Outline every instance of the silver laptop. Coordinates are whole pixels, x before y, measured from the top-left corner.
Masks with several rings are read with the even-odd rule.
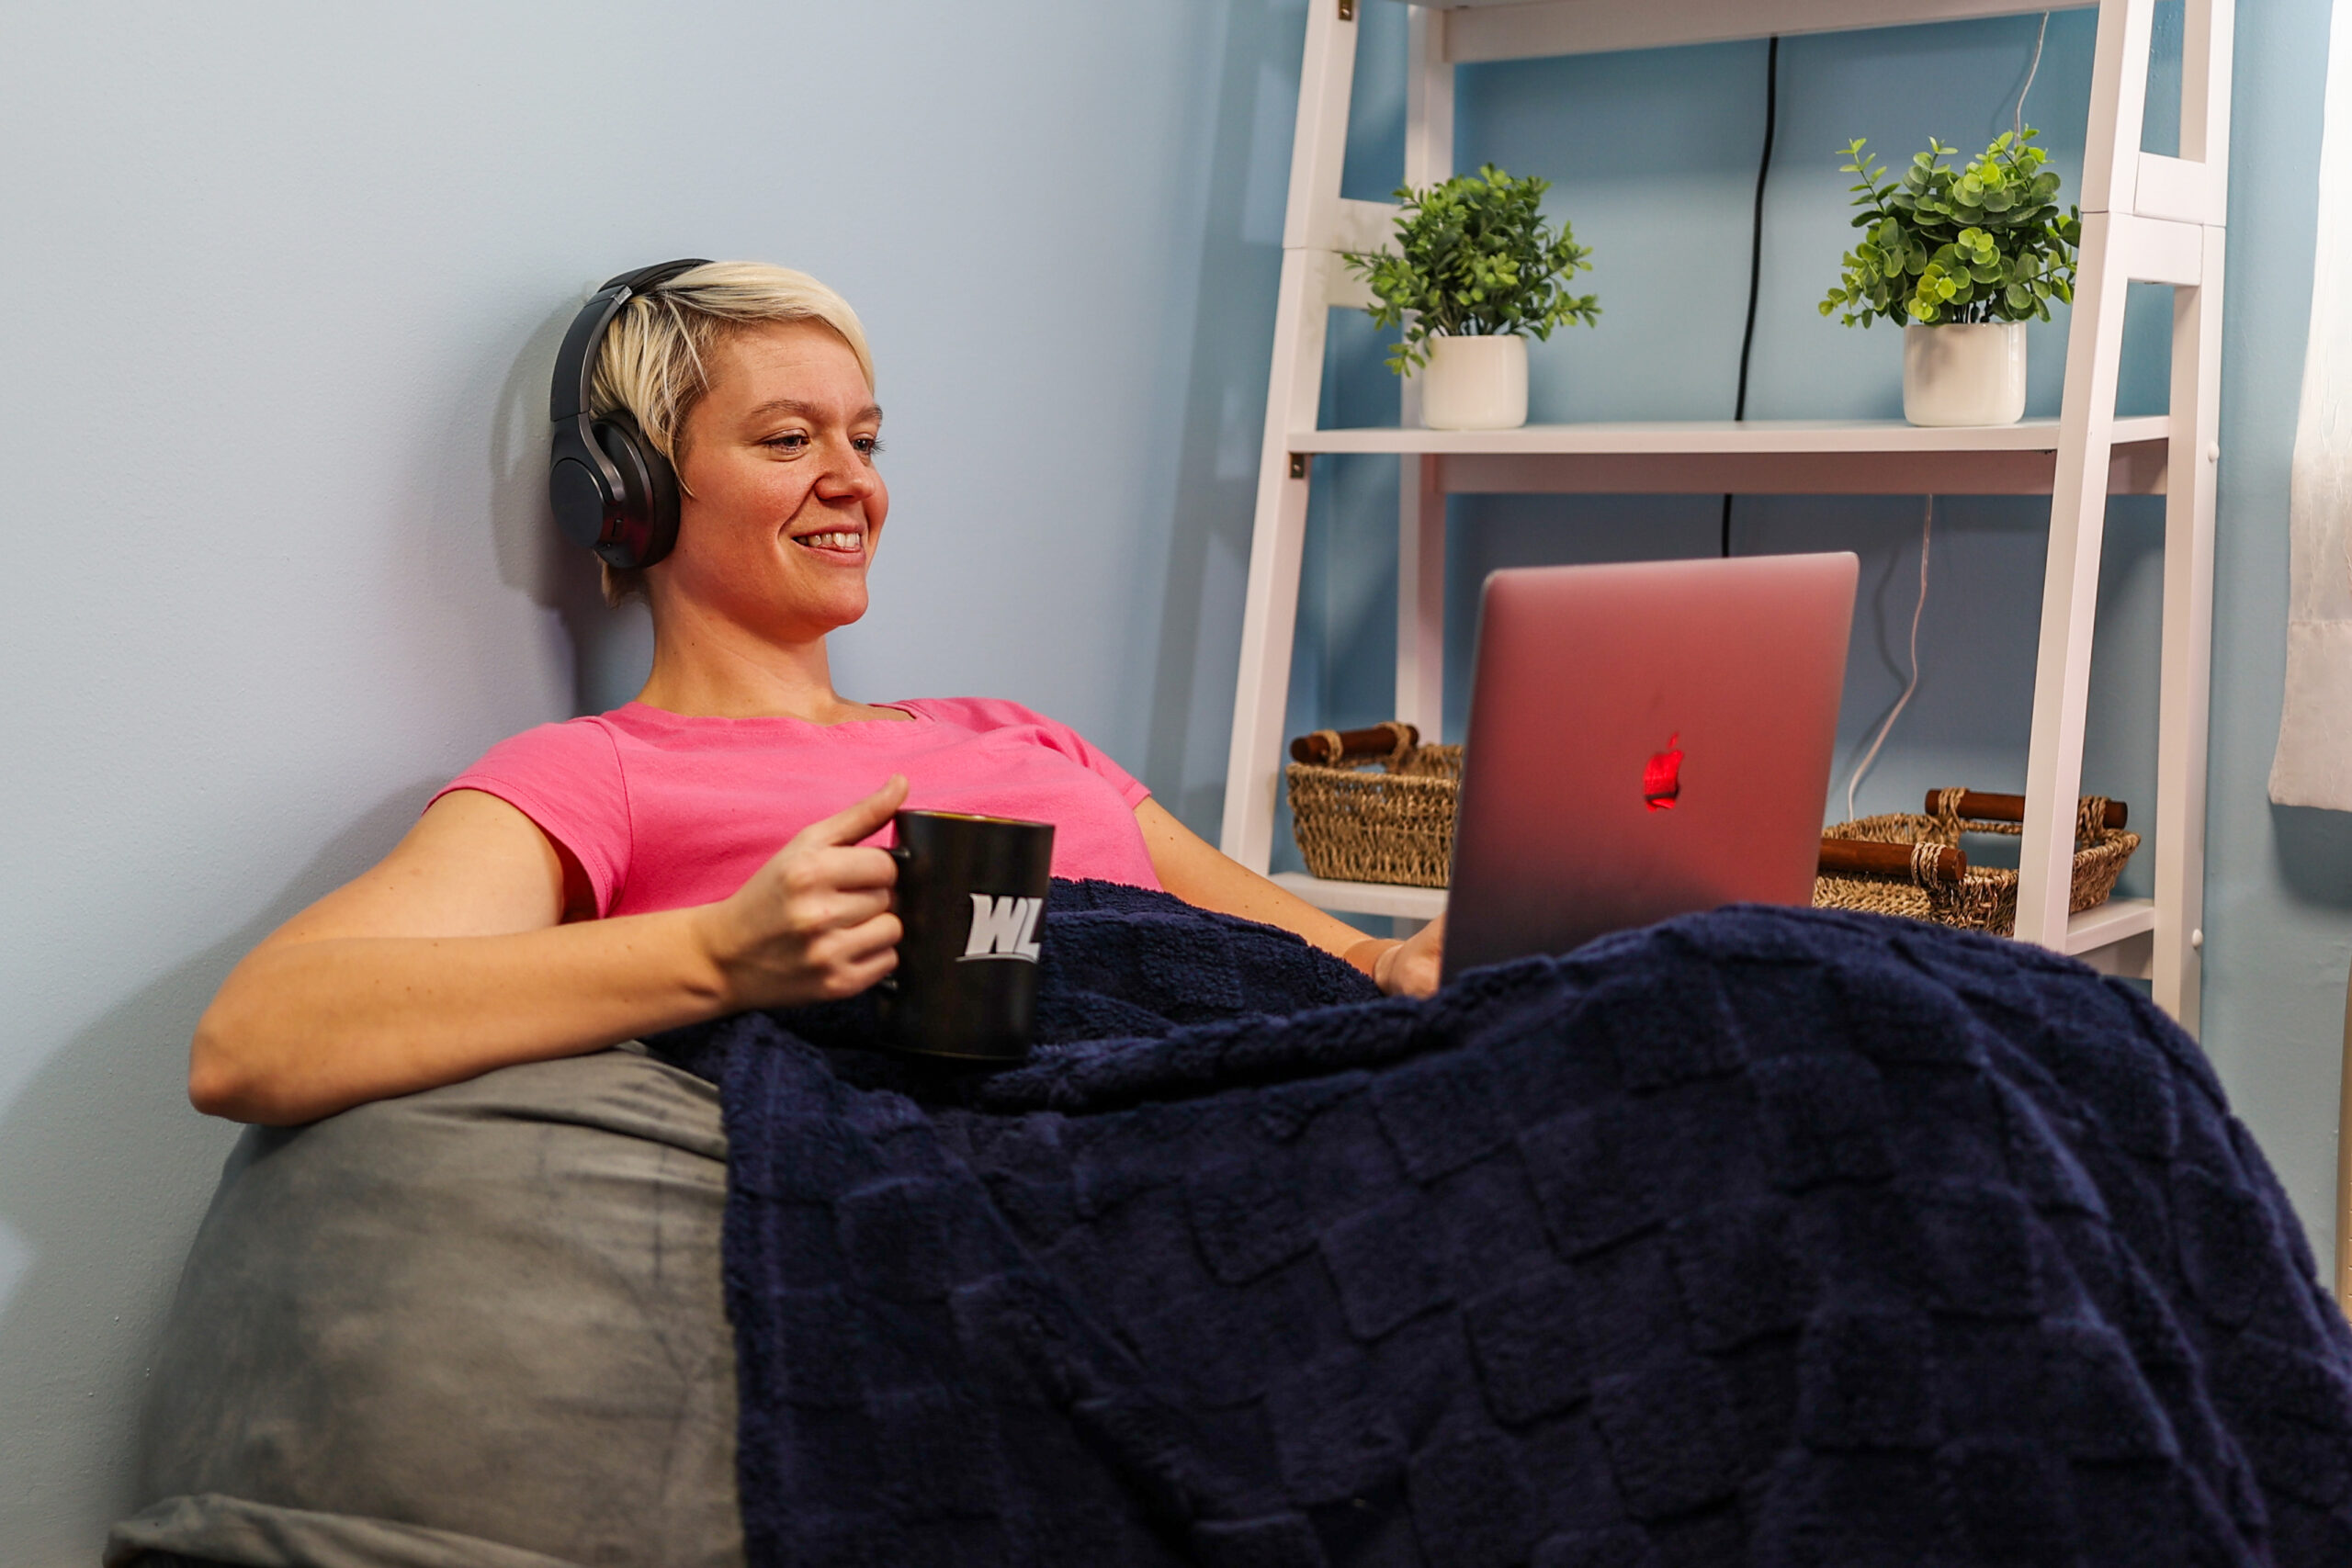
[[[1487,579],[1483,596],[1445,941],[1444,977],[1521,955],[1565,953],[1600,934],[1735,902],[1811,903],[1858,573],[1857,556],[1838,553],[1499,570]]]

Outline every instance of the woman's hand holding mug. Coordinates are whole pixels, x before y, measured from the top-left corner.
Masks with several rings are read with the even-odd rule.
[[[890,906],[898,864],[888,850],[859,843],[888,823],[909,793],[906,777],[895,775],[874,794],[802,830],[728,898],[700,909],[704,946],[717,971],[727,1011],[797,1006],[854,996],[871,987],[897,966],[901,927]]]

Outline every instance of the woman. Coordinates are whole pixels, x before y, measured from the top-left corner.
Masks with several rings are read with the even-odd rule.
[[[190,1099],[208,1113],[269,1124],[304,1123],[359,1103],[466,1080],[503,1066],[579,1055],[716,1016],[854,996],[891,972],[900,927],[889,908],[895,863],[872,841],[903,803],[1056,820],[1056,874],[1155,885],[1197,906],[1282,926],[1369,973],[1385,991],[1427,994],[1438,978],[1440,926],[1406,942],[1369,938],[1238,865],[1193,834],[1073,731],[1011,703],[962,699],[875,705],[845,699],[831,685],[825,637],[865,614],[867,577],[888,512],[871,361],[858,320],[838,295],[804,275],[759,264],[698,266],[631,299],[606,336],[596,379],[600,411],[624,410],[677,468],[682,491],[677,545],[641,572],[606,573],[607,598],[642,593],[656,630],[652,672],[634,702],[608,715],[539,728],[501,744],[443,792],[383,862],[280,927],[234,969],[198,1026],[191,1055]]]

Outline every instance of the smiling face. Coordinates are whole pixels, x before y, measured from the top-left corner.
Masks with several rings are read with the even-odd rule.
[[[684,422],[678,467],[684,488],[676,547],[646,575],[657,621],[715,616],[784,645],[810,642],[861,617],[867,607],[866,575],[888,510],[888,491],[875,465],[882,415],[856,357],[842,338],[820,321],[797,321],[756,323],[723,337],[705,357],[710,387]]]

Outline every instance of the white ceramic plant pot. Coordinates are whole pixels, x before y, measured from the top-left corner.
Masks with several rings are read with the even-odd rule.
[[[1905,325],[1904,360],[1904,403],[1906,421],[1918,426],[1971,426],[2012,424],[2022,417],[2026,402],[2027,340],[2023,322],[2003,322],[1930,325],[1913,321]]]
[[[1473,336],[1435,336],[1429,339],[1429,363],[1420,375],[1423,423],[1428,428],[1450,430],[1514,429],[1527,423],[1528,374],[1525,339],[1516,335],[1476,335]]]

